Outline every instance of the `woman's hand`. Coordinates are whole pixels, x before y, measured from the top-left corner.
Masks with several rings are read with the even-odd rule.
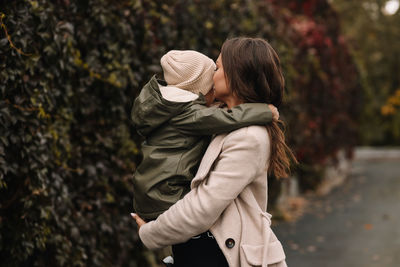
[[[277,108],[273,105],[272,104],[268,104],[268,106],[272,113],[272,116],[274,120],[278,120],[279,118],[279,112]]]
[[[142,225],[146,224],[146,222],[136,214],[135,213],[131,213],[132,218],[135,220],[138,226],[138,231]]]

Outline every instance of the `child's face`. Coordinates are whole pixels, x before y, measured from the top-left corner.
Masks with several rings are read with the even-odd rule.
[[[213,88],[211,88],[205,96],[206,104],[207,106],[211,106],[211,104],[215,101],[215,97]]]

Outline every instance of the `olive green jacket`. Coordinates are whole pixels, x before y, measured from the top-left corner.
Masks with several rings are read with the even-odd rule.
[[[253,103],[241,104],[229,110],[216,107],[207,107],[203,94],[194,101],[182,102],[167,101],[162,95],[159,86],[165,82],[157,79],[154,75],[149,82],[145,85],[134,102],[131,115],[132,120],[137,132],[146,138],[141,147],[143,159],[136,169],[133,180],[133,203],[135,212],[144,219],[154,219],[189,192],[191,182],[196,173],[200,162],[212,135],[233,131],[239,128],[255,124],[264,125],[272,120],[272,114],[267,104]]]

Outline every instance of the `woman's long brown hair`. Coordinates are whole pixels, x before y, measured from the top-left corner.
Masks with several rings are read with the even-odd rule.
[[[279,58],[277,54],[266,40],[258,38],[249,38],[242,37],[226,40],[221,48],[221,58],[227,83],[233,94],[244,102],[251,103],[264,103],[271,104],[277,107],[281,106],[285,86]],[[288,177],[290,173],[290,162],[298,163],[292,151],[286,144],[284,133],[280,127],[284,128],[284,122],[280,121],[273,121],[266,125],[271,141],[270,160],[268,168],[268,173],[273,175],[277,178]]]

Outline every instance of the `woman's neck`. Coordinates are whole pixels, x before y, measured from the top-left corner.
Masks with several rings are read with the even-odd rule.
[[[243,101],[242,101],[238,98],[234,96],[231,96],[221,101],[224,102],[226,104],[229,109],[230,109],[238,105],[243,103]]]

